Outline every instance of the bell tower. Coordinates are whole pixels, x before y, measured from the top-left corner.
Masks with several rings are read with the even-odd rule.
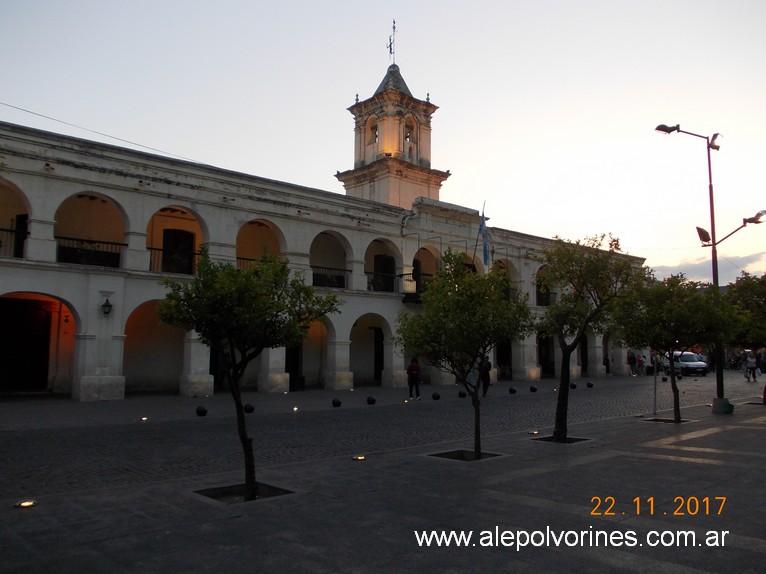
[[[336,177],[342,182],[349,196],[366,199],[410,209],[415,199],[420,196],[438,200],[441,185],[450,175],[449,171],[431,170],[431,116],[438,109],[428,98],[424,101],[413,97],[396,64],[392,64],[372,97],[363,101],[358,101],[348,109],[354,117],[355,125],[354,169],[336,173]]]

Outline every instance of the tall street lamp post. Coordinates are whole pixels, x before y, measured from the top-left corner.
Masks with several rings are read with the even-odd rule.
[[[711,247],[713,285],[717,293],[719,289],[719,280],[717,250],[718,244],[749,223],[759,223],[764,212],[760,212],[753,218],[743,219],[743,224],[725,237],[720,241],[716,241],[716,233],[711,161],[711,150],[719,150],[716,140],[719,136],[718,132],[709,137],[680,129],[680,125],[670,126],[661,123],[654,129],[667,134],[678,132],[704,139],[706,143],[709,189],[710,223],[710,235],[703,229],[697,228],[700,239]],[[733,406],[724,396],[723,371],[723,347],[720,338],[715,341],[715,354],[716,388],[717,396],[713,402],[713,412],[719,414],[732,414]]]

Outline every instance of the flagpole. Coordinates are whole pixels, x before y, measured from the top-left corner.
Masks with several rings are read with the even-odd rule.
[[[474,250],[473,254],[472,263],[474,263],[478,244],[479,237],[481,233],[482,227],[483,222],[484,224],[484,211],[486,203],[486,199],[483,204],[482,209],[479,227],[477,233]]]

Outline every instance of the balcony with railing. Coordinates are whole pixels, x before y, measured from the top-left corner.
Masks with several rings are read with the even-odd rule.
[[[367,278],[367,291],[397,293],[398,291],[398,277],[395,273],[367,272],[365,274]]]
[[[191,275],[195,275],[198,268],[201,252],[197,252],[149,247],[147,249],[150,254],[150,271],[160,273],[171,273]]]
[[[241,257],[236,257],[236,263],[237,269],[242,270],[254,268],[258,263],[258,259],[249,258]]]
[[[15,229],[0,228],[0,257],[17,258],[23,258],[24,244],[26,237],[26,232],[20,232],[19,230]]]
[[[343,289],[347,288],[349,284],[349,280],[350,270],[344,269],[322,267],[312,266],[313,282],[313,286],[318,287],[323,287]]]
[[[424,273],[414,274],[410,273],[402,275],[402,284],[404,296],[403,298],[403,302],[408,303],[421,303],[421,296],[427,286],[433,279],[433,275]]]
[[[121,253],[126,244],[115,242],[91,240],[71,237],[55,236],[57,243],[57,262],[62,263],[88,265],[115,268],[120,268]]]

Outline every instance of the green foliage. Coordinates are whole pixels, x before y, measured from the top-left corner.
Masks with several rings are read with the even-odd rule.
[[[611,236],[600,235],[573,242],[557,239],[555,244],[543,253],[543,271],[540,276],[543,287],[556,294],[555,300],[546,308],[546,312],[536,325],[539,333],[557,337],[562,348],[571,352],[586,329],[603,330],[608,326],[617,303],[631,292],[634,285],[645,277],[646,271],[636,266],[635,262],[621,253],[619,240]]]
[[[729,302],[741,310],[742,320],[729,342],[754,349],[766,346],[766,274],[759,277],[743,272],[736,282],[728,286],[725,297]]]
[[[219,346],[227,352],[230,358],[229,365],[238,367],[229,375],[241,375],[248,362],[254,358],[265,348],[286,346],[300,341],[310,322],[337,310],[338,300],[334,295],[317,296],[311,286],[305,285],[300,277],[291,278],[285,260],[269,256],[261,258],[257,265],[242,271],[228,264],[213,262],[203,253],[197,275],[190,281],[164,280],[169,292],[159,308],[160,318],[167,323],[198,332],[202,341],[211,346]]]
[[[486,275],[477,274],[466,267],[463,256],[448,251],[443,258],[443,267],[429,284],[423,296],[423,311],[416,314],[403,312],[399,319],[397,342],[411,355],[422,356],[445,372],[453,374],[473,394],[477,388],[467,381],[468,374],[481,358],[489,353],[500,339],[515,339],[527,332],[530,324],[530,314],[526,301],[520,301],[511,288],[507,275],[501,269],[494,269]]]
[[[620,306],[619,321],[623,338],[629,346],[641,347],[648,346],[663,353],[671,353],[685,350],[697,344],[714,343],[719,336],[723,339],[729,338],[739,324],[740,315],[736,308],[725,300],[717,291],[698,282],[688,280],[682,275],[673,275],[661,281],[649,280],[637,288]]]

